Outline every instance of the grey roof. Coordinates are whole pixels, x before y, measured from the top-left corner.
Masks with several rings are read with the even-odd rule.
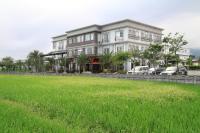
[[[67,36],[67,34],[64,34],[60,35],[52,37],[53,39],[56,38],[60,37]]]
[[[100,25],[94,24],[92,25],[91,25],[79,28],[72,30],[67,31],[64,33],[72,32],[80,30],[89,28],[94,27],[96,27],[100,29],[102,27]]]
[[[102,25],[101,24],[102,27],[111,25],[125,22],[130,22],[142,25],[154,28],[159,30],[163,30],[165,29],[161,28],[147,24],[133,20],[129,19],[126,19],[122,20],[110,23]]]
[[[120,23],[126,22],[130,22],[142,25],[154,28],[159,30],[163,30],[165,29],[161,28],[147,24],[136,21],[129,19],[125,19],[123,20],[117,21],[110,23],[102,25],[99,25],[95,24],[83,27],[72,30],[67,31],[64,33],[72,32],[80,30],[89,28],[94,27],[96,27],[100,29],[105,26],[107,26]]]

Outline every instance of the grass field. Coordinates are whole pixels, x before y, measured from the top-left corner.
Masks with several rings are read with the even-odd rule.
[[[165,83],[141,81],[134,81],[114,79],[109,79],[89,77],[69,76],[70,77],[54,76],[18,76],[0,75],[0,132],[11,132],[15,133],[22,132],[70,132],[68,133],[76,132],[80,133],[89,132],[135,132],[156,132],[160,133],[167,132],[183,132],[187,133],[192,132],[200,132],[200,86],[180,84]]]

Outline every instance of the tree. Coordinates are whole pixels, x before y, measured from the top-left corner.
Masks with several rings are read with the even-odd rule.
[[[19,69],[20,72],[24,67],[24,62],[23,64],[22,60],[17,60],[15,64],[16,68]]]
[[[167,54],[163,54],[164,61],[165,65],[165,67],[168,67],[169,66],[169,62],[173,61],[177,61],[175,60],[175,56],[169,53]]]
[[[170,32],[165,38],[164,36],[163,42],[170,45],[169,52],[170,50],[170,53],[174,55],[176,59],[176,63],[178,68],[178,64],[180,60],[178,55],[177,54],[178,51],[182,50],[183,46],[187,45],[189,43],[184,39],[184,35],[179,33],[175,33],[173,36]]]
[[[54,70],[55,60],[55,59],[51,57],[49,57],[45,58],[45,59],[47,63],[45,65],[46,70],[49,71],[49,70],[52,71]]]
[[[63,66],[63,71],[66,72],[66,68],[69,63],[69,59],[64,58],[66,57],[61,57],[59,60],[59,64],[62,68]]]
[[[112,52],[108,52],[110,53],[104,53],[104,54],[100,56],[100,61],[102,65],[104,71],[105,68],[106,69],[110,69],[110,67],[112,63]]]
[[[141,55],[141,51],[140,53],[139,49],[131,49],[130,53],[131,59],[132,64],[133,62],[133,66],[134,68],[137,64],[139,58],[140,60]]]
[[[13,67],[14,63],[14,59],[11,57],[7,57],[3,58],[1,62],[2,66],[4,66],[6,69],[6,71],[11,71]]]
[[[85,66],[87,62],[88,64],[88,59],[86,55],[82,53],[78,56],[77,61],[78,65],[79,63],[79,71],[81,74],[81,69],[82,69],[84,73],[85,69]]]
[[[36,71],[37,72],[41,71],[43,64],[43,57],[42,56],[43,54],[37,50],[35,50],[29,53],[27,59],[28,57],[28,62],[30,63],[32,71]]]
[[[159,44],[150,44],[149,48],[145,50],[143,54],[144,56],[144,58],[148,59],[151,65],[152,63],[153,67],[155,67],[158,60],[161,59],[162,55],[162,53],[163,45]]]
[[[190,67],[191,65],[192,67],[192,57],[190,56],[187,60],[186,64]]]
[[[130,58],[130,53],[128,52],[121,52],[117,53],[117,54],[113,56],[113,63],[119,67],[119,69],[123,70],[125,68],[123,66],[126,61]]]
[[[200,56],[198,59],[198,64],[200,67]]]

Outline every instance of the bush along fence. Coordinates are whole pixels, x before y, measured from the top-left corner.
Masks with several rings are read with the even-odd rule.
[[[141,75],[123,74],[106,74],[102,73],[98,74],[88,74],[70,73],[57,73],[59,74],[53,73],[31,73],[13,72],[9,72],[11,73],[5,72],[0,72],[0,74],[9,74],[26,75],[41,75],[45,76],[47,75],[51,75],[70,76],[92,76],[96,77],[113,78],[123,79],[134,80],[141,80],[154,81],[169,82],[178,83],[195,84],[200,85],[200,76],[190,76],[178,75],[170,76],[152,75]]]

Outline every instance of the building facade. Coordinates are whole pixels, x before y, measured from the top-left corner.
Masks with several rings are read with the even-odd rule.
[[[127,19],[125,20],[119,21],[103,25],[92,25],[68,31],[62,35],[53,37],[53,49],[50,55],[55,55],[55,59],[63,56],[70,61],[68,68],[69,71],[78,71],[79,69],[77,62],[77,58],[82,52],[88,56],[88,63],[86,66],[86,70],[96,72],[100,69],[99,56],[103,54],[112,52],[114,54],[118,52],[127,51],[134,49],[138,49],[143,52],[152,42],[161,42],[162,34],[163,29],[158,27],[153,26],[132,20]],[[132,68],[131,61],[129,60],[124,65],[124,69],[128,71]]]

